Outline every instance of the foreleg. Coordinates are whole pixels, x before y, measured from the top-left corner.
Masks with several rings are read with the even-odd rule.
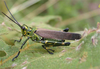
[[[29,36],[24,42],[21,47],[18,53],[12,60],[13,61],[15,61],[13,60],[19,56],[21,50],[27,41],[28,39],[29,41]]]
[[[20,38],[20,40],[16,40],[13,42],[17,42],[15,41],[20,42],[21,42],[21,41],[23,37],[22,35]]]

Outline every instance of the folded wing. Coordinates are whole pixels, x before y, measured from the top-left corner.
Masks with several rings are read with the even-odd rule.
[[[71,40],[80,39],[81,37],[81,35],[76,33],[65,32],[61,31],[56,31],[44,29],[37,29],[36,34],[44,38],[47,38],[59,40]]]

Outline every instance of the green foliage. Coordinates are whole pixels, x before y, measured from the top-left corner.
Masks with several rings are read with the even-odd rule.
[[[52,55],[50,55],[47,51],[42,48],[42,44],[34,42],[30,40],[25,44],[23,50],[22,48],[21,53],[17,59],[16,58],[14,62],[12,62],[12,58],[16,55],[20,48],[20,47],[26,38],[24,37],[22,41],[20,43],[16,42],[14,44],[14,40],[20,38],[22,33],[20,28],[8,19],[3,17],[0,14],[0,69],[12,69],[10,68],[18,69],[41,69],[74,69],[72,68],[79,69],[99,69],[100,67],[100,55],[99,57],[100,47],[100,35],[97,31],[97,28],[94,32],[92,28],[84,33],[88,35],[83,37],[81,40],[77,41],[70,41],[72,44],[70,46],[66,47],[50,47],[55,50],[54,54]],[[64,0],[60,1],[60,0],[53,5],[47,8],[46,8],[47,7],[48,6],[53,3],[47,3],[46,5],[46,7],[45,7],[41,8],[42,5],[45,5],[45,4],[49,0],[42,0],[37,3],[28,7],[23,10],[19,12],[16,12],[13,14],[18,22],[22,25],[23,24],[25,24],[31,27],[37,26],[35,27],[41,28],[55,30],[59,31],[63,30],[60,28],[66,28],[66,24],[70,30],[73,31],[78,32],[75,30],[82,30],[85,28],[87,28],[96,27],[96,23],[100,21],[100,17],[99,16],[95,16],[95,17],[77,21],[76,22],[72,22],[74,21],[73,17],[76,17],[84,13],[86,13],[90,11],[92,6],[96,6],[94,5],[95,3],[97,8],[99,1],[97,0],[93,1],[95,0],[82,1],[78,0],[73,1],[71,0]],[[7,1],[9,8],[13,7],[14,8],[17,6],[21,4],[23,4],[23,2],[27,2],[27,0],[20,0],[16,1],[12,0],[11,1]],[[67,23],[61,27],[57,28],[55,26],[60,24],[61,21],[61,23],[65,20],[70,19],[71,17],[72,24],[67,25]],[[3,8],[5,8],[5,4],[4,6],[2,1],[0,4],[0,11],[1,13],[1,9],[4,12],[8,11]],[[33,12],[33,11],[38,9],[40,8],[39,13],[37,12],[39,11]],[[31,16],[26,16],[30,14],[31,13],[32,13]],[[41,11],[43,10],[40,10],[45,8],[47,9]],[[82,34],[84,31],[81,32],[78,33]],[[88,15],[91,17],[93,16]],[[65,41],[68,42],[68,40]],[[92,30],[91,32],[89,31]],[[12,6],[13,5],[15,6]],[[39,16],[36,16],[37,15]]]
[[[2,37],[0,40],[0,68],[6,68],[23,69],[21,68],[34,69],[32,68],[37,69],[67,69],[65,68],[72,69],[74,68],[79,69],[87,69],[92,68],[94,69],[99,68],[99,62],[100,64],[99,56],[100,58],[99,53],[100,45],[99,41],[100,39],[99,34],[98,34],[95,32],[90,32],[87,36],[83,38],[79,41],[69,41],[73,43],[70,46],[66,47],[59,47],[51,48],[55,50],[55,53],[52,55],[48,54],[48,52],[42,48],[41,44],[34,42],[30,40],[27,42],[21,52],[20,56],[12,62],[12,58],[16,55],[21,45],[25,39],[25,37],[19,44],[17,41],[13,47],[12,44],[8,42],[8,43],[6,43],[7,41],[5,40],[12,41],[10,40],[14,41],[14,39],[19,39],[19,38],[21,35],[21,33],[19,29],[14,23],[7,21],[4,20],[4,23],[1,24],[0,31],[1,31],[0,34],[1,35],[0,37]],[[47,24],[50,20],[54,20],[58,18],[57,17],[51,16],[49,18],[49,16],[45,18],[44,19],[42,23],[43,23],[43,27],[47,29],[51,29],[49,28],[56,30],[57,28],[52,27]],[[30,23],[27,25],[32,26],[36,26],[36,25],[40,27],[42,24],[41,25],[39,24],[43,18],[44,17],[38,17],[34,19],[33,19],[31,23],[31,20]],[[95,36],[98,41],[98,42],[96,46],[94,46],[91,38],[93,37],[91,36]],[[32,22],[35,20],[34,25]],[[7,33],[8,35],[4,34]],[[6,37],[3,37],[1,36],[5,36]],[[3,39],[6,38],[6,40]],[[12,42],[13,44],[15,43],[13,42]],[[8,36],[9,34],[9,37],[6,36]],[[37,21],[38,19],[38,23]],[[59,28],[58,30],[60,30]],[[83,42],[85,43],[82,43]]]
[[[78,30],[82,30],[85,28],[83,27],[88,28],[90,27],[88,26],[95,27],[96,27],[96,24],[95,24],[98,20],[98,22],[100,21],[100,17],[98,17],[99,13],[95,12],[93,14],[89,14],[92,11],[94,11],[98,9],[99,8],[98,5],[100,4],[98,4],[100,1],[98,0],[93,1],[93,0],[84,1],[78,0],[60,0],[62,1],[58,0],[50,0],[50,3],[49,0],[41,0],[37,2],[30,6],[26,7],[25,5],[26,8],[20,11],[19,12],[19,8],[17,11],[16,8],[16,7],[20,5],[20,8],[24,6],[23,5],[23,3],[28,3],[28,1],[26,0],[21,0],[23,1],[17,0],[18,1],[11,0],[10,1],[6,1],[8,5],[8,7],[12,10],[12,12],[14,11],[16,12],[12,14],[16,17],[17,21],[18,19],[21,23],[23,19],[23,21],[28,21],[28,22],[30,21],[37,16],[39,16],[43,17],[49,15],[57,16],[61,16],[62,19],[63,20],[57,23],[51,22],[53,23],[49,23],[50,25],[55,26],[63,23],[63,21],[65,21],[71,19],[70,21],[70,22],[71,23],[67,24],[69,21],[65,22],[63,26],[58,26],[62,28],[63,28],[63,29],[67,27],[72,28],[69,30],[74,31]],[[84,17],[84,16],[78,17],[81,15],[86,13],[88,13],[86,16],[88,17],[89,15],[89,18],[84,19],[84,18],[80,20],[76,20],[74,23],[74,19],[72,19],[70,18],[72,18],[76,17],[75,18],[79,17],[80,18]],[[0,5],[1,8],[0,8],[3,12],[7,12],[5,5],[3,4],[3,0],[2,1]],[[55,4],[52,3],[55,1]],[[11,9],[16,9],[14,10]],[[95,14],[97,15],[92,15]],[[49,6],[51,7],[48,7]]]

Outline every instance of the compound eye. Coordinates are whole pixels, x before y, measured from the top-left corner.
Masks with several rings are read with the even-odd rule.
[[[28,35],[30,34],[29,32]]]
[[[23,25],[22,29],[24,30],[25,28]]]

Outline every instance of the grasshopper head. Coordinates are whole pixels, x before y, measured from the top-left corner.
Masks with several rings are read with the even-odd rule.
[[[32,32],[32,28],[27,26],[28,25],[23,24],[21,28],[22,31],[22,35],[25,36],[32,36],[30,35]]]
[[[22,31],[22,34],[23,36],[28,36],[31,37],[34,31],[35,32],[35,30],[33,30],[33,28],[29,27],[27,25],[24,24],[24,25],[21,26],[19,22],[17,22],[17,21],[9,10],[9,8],[7,7],[6,2],[4,1],[5,5],[8,11],[10,13],[13,19],[12,19],[3,12],[2,12],[8,18],[20,27]],[[14,19],[14,20],[13,20]]]

